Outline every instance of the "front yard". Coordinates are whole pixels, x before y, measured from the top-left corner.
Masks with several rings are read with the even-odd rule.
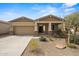
[[[32,39],[27,47],[24,51],[22,55],[23,56],[79,56],[79,47],[77,44],[77,49],[67,47],[63,49],[56,48],[56,45],[59,44],[65,45],[66,43],[65,44],[65,39],[63,38],[52,38],[52,40],[47,39],[47,41],[41,41],[38,39]]]

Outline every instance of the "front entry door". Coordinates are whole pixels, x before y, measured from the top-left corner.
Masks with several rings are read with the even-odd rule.
[[[39,33],[43,33],[44,31],[43,30],[43,26],[39,26],[38,30],[39,28]]]

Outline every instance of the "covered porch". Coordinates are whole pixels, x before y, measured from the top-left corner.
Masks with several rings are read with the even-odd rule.
[[[36,35],[43,34],[51,35],[55,32],[60,29],[64,31],[65,30],[64,25],[64,23],[60,21],[61,22],[54,22],[50,21],[52,22],[48,22],[38,21],[40,22],[35,22],[35,33]],[[59,25],[62,25],[62,28],[59,28]]]

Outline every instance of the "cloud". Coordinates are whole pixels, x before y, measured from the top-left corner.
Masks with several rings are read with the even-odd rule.
[[[39,5],[37,5],[31,9],[33,9],[33,10],[37,11],[37,14],[41,16],[49,15],[50,14],[54,14],[58,11],[56,7],[52,7],[51,5],[44,6],[42,7],[40,6],[39,8]]]
[[[41,8],[39,4],[35,4],[31,9],[37,11],[39,11],[42,7]]]
[[[64,14],[65,16],[70,14],[76,11],[76,9],[74,8],[68,8],[64,9]]]
[[[11,7],[13,8],[8,8],[1,14],[4,15],[9,16],[13,16],[17,14],[17,11],[19,9],[13,6]]]
[[[75,8],[68,8],[63,11],[67,12],[71,12],[75,10]]]
[[[8,16],[12,16],[16,14],[12,12],[4,12],[3,14]]]
[[[47,8],[40,10],[39,14],[40,13],[52,13],[56,12],[57,9],[53,7],[47,7]]]
[[[56,9],[54,8],[49,9],[51,8],[49,8],[47,9],[42,10],[38,13],[42,16],[43,16],[51,14],[55,14],[56,13]]]
[[[4,19],[4,20],[8,21],[12,19],[14,19],[18,17],[22,16],[22,14],[14,12],[8,11],[6,11],[1,14],[0,15],[1,16],[0,19]]]
[[[78,3],[64,3],[61,8],[63,11],[64,15],[67,15],[73,13],[76,9],[72,6],[74,6]]]
[[[61,6],[65,8],[71,7],[77,4],[78,3],[66,3]]]

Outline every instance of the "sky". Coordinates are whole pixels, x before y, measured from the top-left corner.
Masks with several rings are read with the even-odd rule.
[[[4,20],[7,21],[12,20],[16,18],[24,16],[35,20],[36,19],[47,15],[51,15],[49,14],[53,15],[63,18],[68,15],[74,12],[77,12],[79,9],[79,3],[0,3],[0,20]]]

